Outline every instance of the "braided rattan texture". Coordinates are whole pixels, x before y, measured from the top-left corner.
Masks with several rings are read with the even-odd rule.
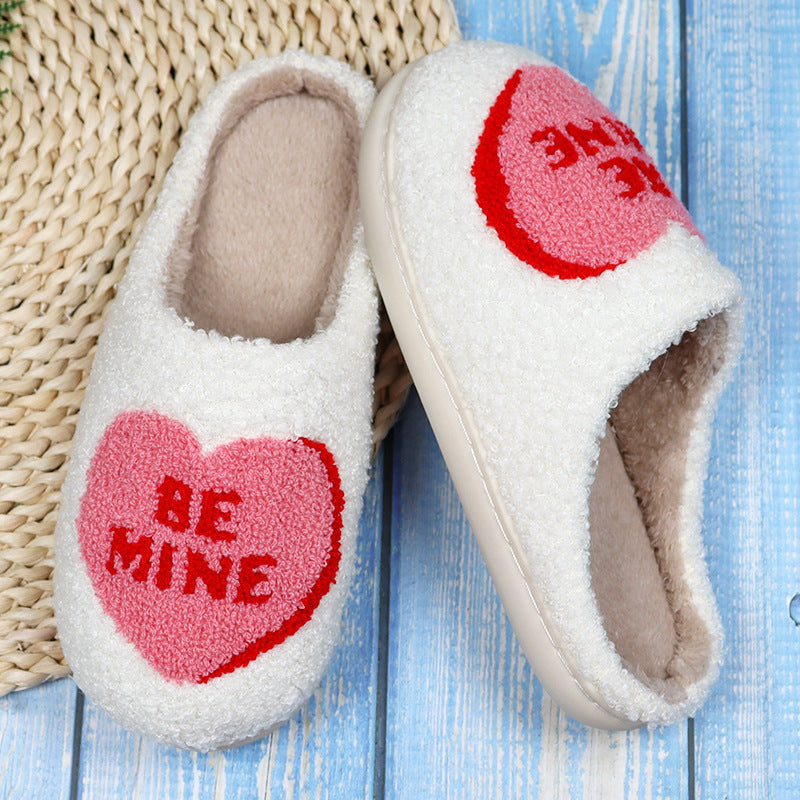
[[[53,619],[51,578],[53,533],[65,463],[104,313],[192,113],[220,78],[251,58],[296,47],[341,58],[374,77],[379,86],[407,61],[436,49],[459,35],[449,0],[313,0],[287,3],[274,0],[236,0],[112,2],[105,0],[30,0],[13,14],[22,24],[7,43],[15,55],[0,62],[0,85],[11,89],[0,100],[2,119],[0,159],[0,695],[68,674]],[[389,325],[384,321],[376,370],[375,442],[379,445],[402,406],[410,381]]]

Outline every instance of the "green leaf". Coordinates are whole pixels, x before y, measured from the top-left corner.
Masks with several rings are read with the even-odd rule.
[[[13,10],[21,6],[24,2],[24,0],[2,0],[0,3],[0,16],[6,16]]]

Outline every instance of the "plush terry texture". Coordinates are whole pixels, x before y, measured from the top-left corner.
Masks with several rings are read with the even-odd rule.
[[[393,111],[394,197],[427,328],[454,375],[460,404],[469,409],[530,577],[552,615],[553,630],[577,676],[582,676],[609,708],[625,719],[656,723],[675,721],[699,707],[717,674],[722,631],[704,564],[700,528],[703,484],[713,410],[735,357],[741,326],[741,284],[683,224],[669,220],[657,241],[614,269],[580,281],[554,279],[517,258],[488,223],[477,198],[472,167],[489,112],[517,70],[531,66],[550,69],[551,65],[527,50],[489,43],[460,43],[426,59],[424,66],[410,72]],[[672,414],[684,434],[668,480],[667,501],[649,505],[655,511],[668,505],[670,549],[679,591],[667,590],[673,616],[678,602],[690,602],[701,625],[686,620],[676,636],[692,643],[701,668],[688,667],[679,647],[660,683],[626,664],[609,638],[592,589],[588,499],[608,418],[624,389],[689,332],[716,318],[722,320],[721,335],[710,345],[716,354],[713,370],[696,365],[697,358],[685,357],[685,380],[694,385],[692,403],[662,408],[664,430],[670,430]],[[634,449],[639,460],[646,451],[646,435]],[[647,418],[658,420],[658,405]],[[647,513],[647,501],[636,497]]]
[[[556,67],[528,65],[514,71],[488,113],[472,167],[478,201],[488,221],[514,255],[547,274],[563,278],[588,277],[613,268],[641,252],[663,234],[669,219],[677,220],[696,232],[687,212],[671,192],[632,131],[596,100],[588,90]]]
[[[125,412],[105,432],[92,459],[77,524],[81,551],[100,602],[123,634],[162,675],[171,680],[201,682],[245,664],[280,643],[307,622],[334,581],[340,558],[342,498],[336,466],[324,445],[303,440],[238,439],[204,456],[195,437],[182,424],[153,413]]]
[[[374,341],[377,333],[377,297],[359,226],[355,226],[328,324],[308,337],[276,345],[266,339],[229,338],[213,330],[204,330],[181,318],[167,301],[167,288],[173,284],[170,255],[184,230],[187,215],[202,188],[208,154],[237,94],[248,94],[275,71],[300,70],[340,86],[362,128],[375,93],[369,81],[340,62],[289,51],[274,59],[253,61],[224,80],[192,120],[154,210],[136,246],[98,348],[73,447],[56,532],[55,604],[60,637],[75,677],[88,696],[123,723],[166,743],[206,750],[253,739],[288,718],[306,700],[320,680],[338,640],[343,603],[354,571],[354,543],[369,459]],[[335,580],[306,624],[289,637],[242,668],[199,684],[167,681],[119,630],[113,618],[105,613],[82,557],[75,523],[87,485],[87,473],[102,436],[119,415],[132,410],[162,415],[191,430],[206,458],[240,439],[323,442],[338,467],[342,494],[341,561]]]

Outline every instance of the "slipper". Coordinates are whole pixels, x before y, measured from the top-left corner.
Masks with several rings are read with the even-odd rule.
[[[317,686],[336,646],[345,598],[353,575],[355,539],[371,450],[372,383],[377,325],[377,293],[366,255],[358,211],[356,169],[361,133],[375,93],[371,83],[342,62],[297,51],[251,62],[222,81],[192,121],[129,264],[100,341],[76,433],[56,531],[55,606],[60,639],[78,685],[116,720],[161,742],[204,751],[256,739],[292,715]]]
[[[360,187],[367,243],[380,289],[409,368],[498,591],[521,645],[545,689],[573,718],[607,730],[675,721],[699,708],[718,672],[722,631],[706,570],[701,537],[702,490],[714,407],[735,359],[742,323],[740,283],[712,254],[632,131],[571,77],[528,50],[495,43],[461,42],[413,63],[388,83],[375,103],[361,146]]]

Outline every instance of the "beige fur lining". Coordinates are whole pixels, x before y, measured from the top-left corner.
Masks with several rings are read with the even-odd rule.
[[[593,587],[607,633],[622,658],[649,676],[667,678],[666,670],[675,649],[675,633],[674,622],[653,549],[645,527],[630,478],[626,472],[618,447],[615,433],[609,424],[601,444],[595,480],[589,498],[590,526],[590,558]]]
[[[687,587],[679,541],[687,454],[692,427],[709,381],[722,365],[728,325],[723,313],[703,321],[655,361],[621,393],[602,444],[596,479],[590,496],[591,562],[592,583],[606,630],[627,667],[644,682],[673,702],[683,699],[686,687],[706,673],[711,650],[710,636]]]
[[[328,325],[334,314],[338,292],[351,246],[357,211],[356,165],[360,134],[354,106],[340,87],[322,76],[293,70],[280,70],[253,81],[233,99],[213,143],[204,180],[172,254],[172,282],[168,289],[170,304],[199,328],[215,330],[225,335],[284,342],[306,337]]]

